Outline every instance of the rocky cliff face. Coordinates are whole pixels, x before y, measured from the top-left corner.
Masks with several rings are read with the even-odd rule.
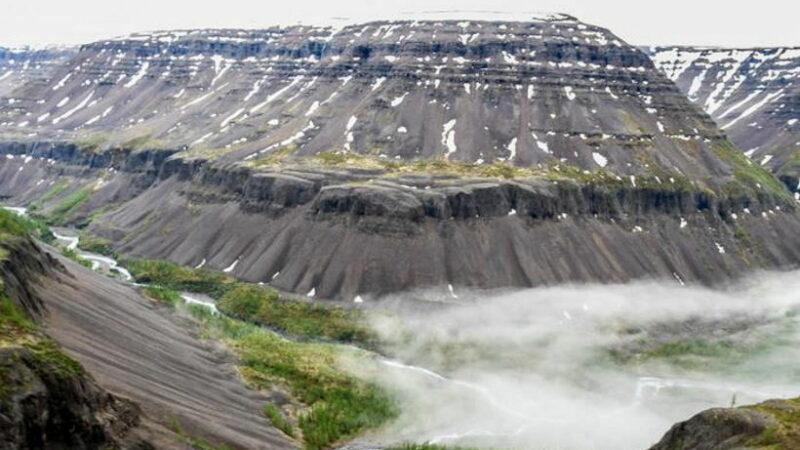
[[[39,139],[52,134],[94,148],[123,147],[184,149],[184,156],[231,161],[295,160],[328,151],[355,153],[385,160],[443,159],[468,163],[506,162],[525,167],[563,163],[589,170],[608,168],[624,174],[641,174],[657,169],[701,177],[726,173],[727,166],[712,154],[721,135],[714,125],[694,108],[641,51],[622,42],[609,31],[565,16],[551,16],[524,22],[497,22],[461,20],[378,22],[347,26],[342,29],[294,27],[259,30],[212,30],[161,32],[84,45],[74,59],[56,71],[47,83],[24,86],[14,93],[21,101],[0,111],[1,132],[7,135],[36,133]]]
[[[792,190],[798,190],[800,167],[800,48],[725,49],[680,47],[660,47],[648,49],[654,61],[679,88],[714,118],[735,144],[739,146],[752,161],[770,169],[781,177]]]
[[[492,288],[578,281],[618,281],[654,276],[684,282],[713,282],[759,267],[793,267],[800,259],[800,241],[790,231],[800,219],[789,192],[763,168],[745,159],[708,117],[680,93],[643,52],[624,43],[608,31],[560,14],[521,21],[431,20],[365,23],[339,29],[294,27],[259,30],[207,30],[160,32],[88,44],[45,83],[27,83],[12,94],[24,100],[0,111],[0,193],[16,203],[35,203],[41,213],[78,224],[93,219],[91,230],[111,239],[126,255],[171,259],[184,264],[206,265],[292,292],[345,300],[419,288]]]

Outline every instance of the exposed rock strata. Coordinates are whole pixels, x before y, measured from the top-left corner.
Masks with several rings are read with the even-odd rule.
[[[293,27],[258,30],[206,30],[151,33],[89,44],[43,85],[26,84],[14,92],[27,101],[0,110],[0,196],[19,204],[36,204],[42,212],[79,225],[92,220],[91,231],[112,240],[126,256],[169,259],[192,266],[202,264],[291,292],[346,300],[430,287],[450,296],[448,289],[524,287],[565,282],[623,281],[645,277],[711,284],[761,268],[793,268],[800,262],[800,240],[793,231],[800,220],[789,192],[763,168],[743,157],[706,114],[687,100],[641,51],[622,42],[608,31],[560,14],[523,21],[427,20],[356,24],[341,29]]]

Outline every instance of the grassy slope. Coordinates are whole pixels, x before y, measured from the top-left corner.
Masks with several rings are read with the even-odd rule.
[[[318,450],[382,425],[395,416],[397,412],[391,397],[375,385],[349,375],[340,368],[340,347],[323,343],[302,343],[287,340],[262,327],[223,315],[212,314],[210,310],[198,305],[185,305],[176,291],[161,287],[149,287],[144,291],[157,301],[184,308],[198,321],[205,336],[213,336],[225,342],[240,358],[240,372],[250,386],[260,390],[286,392],[291,396],[293,405],[288,412],[273,406],[265,407],[265,418],[290,437],[296,437],[308,450]]]
[[[218,272],[200,269],[188,269],[167,262],[137,260],[127,265],[138,282],[153,284],[144,290],[152,298],[173,306],[184,304],[177,291],[204,293],[218,299],[218,307],[230,316],[214,315],[206,308],[195,306],[186,307],[200,323],[205,334],[223,339],[240,357],[240,371],[250,385],[261,390],[287,392],[295,404],[289,412],[272,405],[265,408],[265,417],[287,435],[301,440],[307,449],[320,449],[380,426],[395,416],[397,411],[390,396],[375,385],[349,375],[339,367],[341,348],[324,342],[370,343],[373,339],[359,312],[283,300],[271,289],[241,282]],[[313,342],[292,342],[281,337],[261,326],[304,340]]]
[[[748,441],[748,447],[761,449],[782,450],[800,449],[800,399],[769,401],[756,405],[746,406],[742,408],[753,410],[770,417],[773,425],[768,426],[765,431]]]
[[[206,294],[218,300],[218,308],[225,313],[242,320],[258,324],[298,339],[330,341],[371,345],[376,338],[364,321],[363,315],[360,311],[282,299],[277,292],[266,287],[242,282],[221,273],[205,269],[188,269],[169,262],[162,261],[134,260],[126,265],[136,280],[142,283],[148,283],[176,291],[184,291]]]

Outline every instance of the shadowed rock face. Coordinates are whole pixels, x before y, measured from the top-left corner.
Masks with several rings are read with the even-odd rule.
[[[800,87],[800,48],[715,49],[684,47],[659,47],[649,49],[649,53],[658,67],[692,100],[712,116],[735,144],[741,148],[754,162],[769,168],[784,180],[792,190],[798,190],[798,177],[800,173]]]

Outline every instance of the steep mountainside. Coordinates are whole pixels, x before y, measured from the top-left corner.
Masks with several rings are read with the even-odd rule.
[[[451,296],[462,287],[494,288],[574,281],[622,281],[642,276],[711,283],[756,267],[792,267],[800,260],[800,240],[792,231],[799,220],[791,194],[764,169],[749,162],[643,53],[606,30],[561,14],[518,21],[441,20],[376,22],[333,28],[292,27],[263,30],[207,30],[159,32],[88,44],[45,83],[27,83],[9,94],[19,100],[0,109],[0,193],[17,203],[32,204],[53,221],[87,224],[127,255],[170,259],[186,265],[212,267],[284,290],[326,298],[351,299],[417,288],[437,288]]]
[[[68,259],[57,257],[28,237],[24,221],[0,209],[0,449],[37,448],[94,449],[100,448],[161,449],[185,449],[190,441],[241,449],[285,449],[297,446],[269,425],[263,414],[268,395],[248,389],[233,365],[235,358],[231,353],[195,335],[196,328],[184,318],[165,311],[135,288],[96,273]]]
[[[28,85],[13,93],[21,100],[1,111],[4,134],[28,133],[69,139],[98,150],[111,146],[184,150],[182,156],[260,163],[277,157],[295,159],[328,151],[342,151],[399,160],[442,157],[447,160],[474,163],[510,162],[518,166],[538,166],[560,162],[591,170],[607,167],[622,173],[647,174],[651,169],[702,177],[727,173],[728,166],[709,153],[721,134],[703,115],[697,113],[641,52],[606,31],[563,15],[532,22],[380,22],[350,26],[341,30],[294,27],[259,31],[215,30],[156,33],[85,45],[74,59],[54,73],[49,83]]]
[[[21,226],[6,211],[0,214],[0,448],[66,448],[81,449],[106,448],[149,448],[129,432],[139,424],[140,412],[136,404],[111,394],[99,386],[80,364],[65,354],[40,328],[38,323],[45,315],[45,304],[35,290],[35,284],[57,271],[58,263],[40,250],[26,235]]]
[[[25,47],[12,49],[0,47],[0,95],[7,94],[25,83],[47,80],[53,70],[62,66],[76,53],[77,49],[66,47],[51,47],[39,49],[34,49]],[[17,100],[10,99],[5,100],[12,106]]]
[[[657,47],[649,50],[654,62],[696,103],[706,110],[719,124],[735,144],[744,150],[746,155],[755,162],[770,169],[781,177],[793,189],[799,189],[798,182],[800,175],[800,48],[727,49],[674,47]]]

